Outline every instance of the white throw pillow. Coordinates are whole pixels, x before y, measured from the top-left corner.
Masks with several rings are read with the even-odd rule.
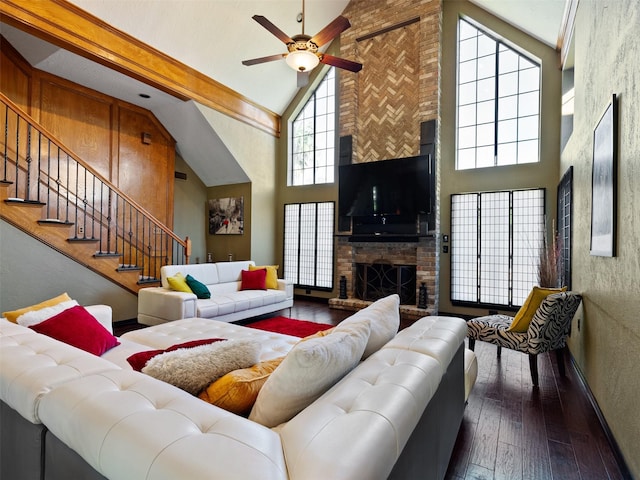
[[[38,324],[68,309],[78,305],[77,300],[68,300],[49,307],[47,307],[37,310],[30,311],[23,314],[16,319],[16,323],[26,327],[30,327]]]
[[[191,348],[182,348],[158,355],[148,361],[142,372],[160,380],[167,382],[192,394],[197,395],[214,381],[233,370],[251,367],[259,361],[261,346],[259,342],[252,340],[239,340],[228,340]]]
[[[249,419],[268,427],[273,427],[289,420],[318,398],[358,364],[361,358],[369,336],[369,324],[362,322],[338,332],[333,332],[323,337],[317,337],[297,343],[267,380],[260,391],[250,414]]]
[[[400,321],[400,315],[399,310],[400,300],[398,294],[394,294],[378,300],[367,307],[357,312],[353,315],[342,321],[335,327],[335,331],[339,331],[355,323],[366,322],[370,323],[370,334],[368,342],[363,355],[363,359],[365,359],[376,351],[383,347],[386,343],[395,337],[399,329]]]

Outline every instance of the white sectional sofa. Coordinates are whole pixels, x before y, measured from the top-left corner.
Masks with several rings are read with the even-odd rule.
[[[280,357],[299,344],[298,338],[202,318],[183,319],[127,333],[120,338],[121,344],[98,357],[5,320],[0,319],[0,383],[1,409],[0,477],[15,480],[41,478],[48,479],[176,480],[363,479],[443,479],[462,418],[465,401],[465,371],[472,372],[473,352],[465,359],[466,323],[457,317],[425,317],[395,335],[361,361],[337,383],[290,420],[270,428],[210,404],[171,385],[131,369],[126,359],[131,353],[170,346],[184,341],[207,338],[254,339],[262,345],[260,361]],[[89,309],[110,330],[109,307]]]
[[[161,267],[161,287],[141,288],[138,294],[138,322],[147,325],[154,325],[179,319],[196,317],[207,318],[214,318],[219,321],[232,322],[265,314],[288,308],[293,305],[293,284],[282,279],[277,280],[278,288],[263,290],[241,290],[241,272],[256,264],[252,261],[236,261],[186,265],[170,265]],[[199,299],[195,294],[171,290],[167,279],[178,273],[185,276],[190,275],[207,286],[211,294],[211,299]]]

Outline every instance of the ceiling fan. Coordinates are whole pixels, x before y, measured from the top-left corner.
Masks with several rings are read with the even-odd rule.
[[[297,72],[297,84],[298,88],[305,86],[309,79],[309,72],[320,63],[322,63],[355,72],[362,70],[362,64],[323,53],[317,49],[327,43],[351,26],[349,20],[340,15],[312,37],[304,33],[304,25],[305,17],[303,0],[302,5],[302,12],[297,19],[302,21],[302,33],[291,37],[286,34],[265,17],[260,15],[254,15],[252,18],[288,46],[288,53],[279,54],[242,61],[242,64],[247,66],[279,60],[285,58],[288,65]]]

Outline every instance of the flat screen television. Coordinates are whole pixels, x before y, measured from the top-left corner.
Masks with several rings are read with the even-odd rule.
[[[377,234],[382,233],[417,233],[418,229],[419,216],[429,214],[431,210],[430,185],[430,155],[419,156],[339,166],[339,216],[351,218],[353,233]]]

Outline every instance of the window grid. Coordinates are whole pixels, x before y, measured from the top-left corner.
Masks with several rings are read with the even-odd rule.
[[[292,123],[291,148],[291,154],[289,166],[288,185],[292,186],[330,183],[334,183],[335,131],[336,116],[335,107],[335,98],[336,90],[335,69],[331,68],[314,93]]]
[[[496,192],[457,194],[451,196],[451,301],[456,302],[513,307],[522,305],[533,285],[537,284],[537,272],[545,225],[544,216],[544,189]]]
[[[292,282],[298,287],[325,289],[333,290],[333,272],[334,254],[333,243],[335,202],[319,202],[321,203],[285,204],[284,247],[284,278]]]
[[[558,201],[557,214],[558,222],[557,226],[558,234],[558,241],[560,245],[562,268],[561,267],[562,279],[562,284],[567,286],[570,291],[571,287],[571,255],[572,205],[572,188],[573,166],[569,168],[563,177],[558,187],[557,203]]]
[[[458,48],[457,165],[458,170],[515,164],[539,162],[539,113],[540,66],[466,21],[460,19]]]

